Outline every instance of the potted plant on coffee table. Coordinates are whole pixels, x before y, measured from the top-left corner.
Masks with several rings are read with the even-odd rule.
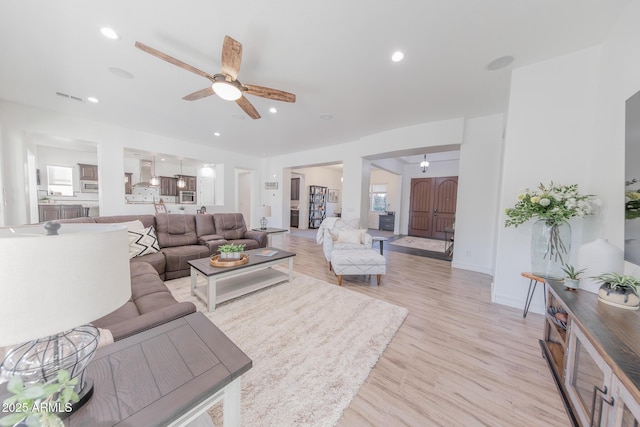
[[[224,244],[226,245],[221,245],[218,249],[220,253],[220,259],[241,259],[241,253],[244,249],[245,245],[243,244]]]
[[[626,275],[621,275],[617,273],[606,273],[591,278],[602,284],[598,290],[599,300],[606,304],[630,310],[638,310],[640,307],[640,298],[638,295],[638,290],[640,286],[640,280],[632,276]]]
[[[575,266],[568,264],[564,264],[562,269],[566,275],[564,279],[564,283],[566,288],[570,290],[576,290],[579,286],[580,274],[584,272],[587,269],[575,270]]]

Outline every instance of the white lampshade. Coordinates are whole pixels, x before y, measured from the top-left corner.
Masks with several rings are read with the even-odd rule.
[[[271,206],[267,205],[263,205],[259,207],[261,217],[270,217],[271,215]]]
[[[12,345],[56,334],[90,322],[110,313],[125,304],[131,295],[127,229],[124,225],[108,224],[62,224],[57,235],[47,236],[43,225],[38,225],[0,228],[0,291],[2,295],[0,310],[0,346]]]

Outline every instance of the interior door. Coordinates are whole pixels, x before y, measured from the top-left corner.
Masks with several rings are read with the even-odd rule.
[[[408,234],[411,236],[426,237],[431,237],[432,229],[433,193],[432,195],[433,183],[433,178],[411,178],[410,204]]]
[[[445,228],[450,227],[454,224],[455,220],[457,193],[457,177],[421,178],[411,179],[410,205],[408,234],[412,236],[445,239]]]
[[[432,227],[432,232],[431,237],[439,239],[446,239],[445,228],[452,227],[455,221],[457,193],[457,177],[441,177],[435,178],[433,194],[434,201],[433,204]]]

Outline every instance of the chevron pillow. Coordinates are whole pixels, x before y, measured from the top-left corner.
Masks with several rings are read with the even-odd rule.
[[[129,258],[131,258],[148,254],[159,252],[159,245],[153,226],[139,230],[128,230],[129,244]]]

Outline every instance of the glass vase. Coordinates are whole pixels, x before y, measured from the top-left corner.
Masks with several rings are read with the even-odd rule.
[[[571,228],[568,222],[548,222],[547,220],[541,219],[534,223],[532,229],[531,252],[532,273],[537,276],[545,278],[556,279],[562,279],[565,275],[562,268],[565,264],[569,263],[571,243]]]

